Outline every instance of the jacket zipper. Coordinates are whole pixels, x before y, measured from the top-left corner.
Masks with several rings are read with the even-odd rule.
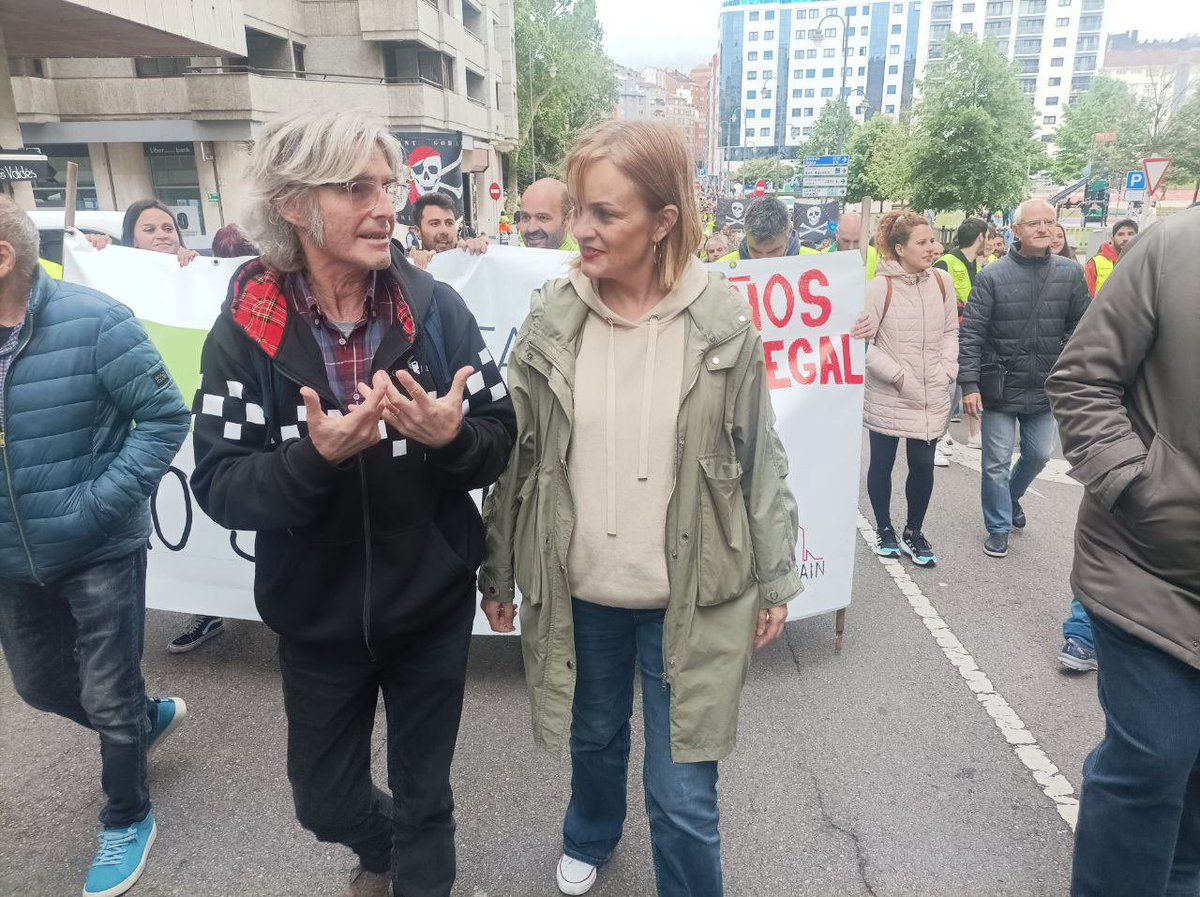
[[[11,380],[12,367],[30,340],[31,334],[26,336],[14,352],[9,368],[9,376],[5,377],[4,390],[4,410],[0,418],[0,454],[2,454],[9,501],[12,509],[14,519],[31,574],[38,585],[44,585],[37,572],[29,546],[14,494],[9,457],[7,453],[6,422],[8,407],[8,387]]]
[[[922,375],[927,441],[932,438],[929,422],[929,409],[927,363],[927,353],[928,349],[927,340],[926,307],[919,283],[917,289],[922,315]]]

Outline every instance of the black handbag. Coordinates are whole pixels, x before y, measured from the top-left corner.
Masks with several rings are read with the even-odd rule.
[[[1036,324],[1053,264],[1053,257],[1049,257],[1046,263],[1047,269],[1041,280],[1030,316],[1015,348],[1006,357],[998,357],[994,362],[981,362],[979,378],[980,395],[985,408],[1002,404],[1004,400],[1010,368],[1028,345]]]

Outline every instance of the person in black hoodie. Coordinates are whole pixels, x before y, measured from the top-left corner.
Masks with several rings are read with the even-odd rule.
[[[403,151],[383,124],[363,112],[317,111],[277,118],[263,127],[247,168],[253,210],[247,224],[263,255],[239,268],[202,351],[202,380],[195,401],[193,490],[203,511],[227,529],[256,531],[255,603],[263,620],[277,633],[288,734],[287,766],[298,820],[321,840],[347,844],[360,858],[347,895],[445,897],[455,879],[453,800],[448,779],[461,713],[476,577],[483,550],[483,525],[469,492],[491,484],[504,469],[515,437],[514,406],[472,314],[457,294],[408,262],[391,240]],[[370,772],[371,734],[379,692],[387,714],[388,793],[373,784]]]

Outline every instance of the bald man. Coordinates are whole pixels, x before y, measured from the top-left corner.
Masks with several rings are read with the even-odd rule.
[[[576,251],[578,246],[569,234],[571,204],[565,183],[553,178],[543,178],[528,186],[521,199],[518,229],[522,244],[531,248],[544,248]]]
[[[840,216],[837,225],[835,242],[829,251],[859,251],[861,247],[863,224],[862,215],[857,212],[846,212]],[[866,275],[868,280],[874,277],[878,263],[878,254],[874,246],[868,245],[866,264],[867,271]]]
[[[959,382],[963,392],[963,409],[969,416],[982,418],[982,506],[987,535],[983,548],[987,555],[1001,559],[1008,554],[1010,529],[1024,529],[1027,519],[1019,501],[1047,461],[1054,446],[1055,426],[1044,384],[1060,353],[1087,308],[1089,296],[1081,265],[1049,252],[1057,223],[1054,207],[1044,200],[1030,199],[1018,206],[1013,226],[1018,241],[1006,255],[979,272],[971,290],[960,329]],[[1020,458],[1014,466],[1011,462],[1020,427]]]

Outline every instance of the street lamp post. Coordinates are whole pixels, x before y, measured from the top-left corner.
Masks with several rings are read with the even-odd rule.
[[[827,20],[834,19],[840,22],[842,27],[842,47],[840,63],[841,75],[841,83],[839,100],[849,108],[846,83],[849,47],[848,42],[848,21],[839,13],[829,13],[822,18],[815,29],[809,30],[809,39],[819,48],[824,39],[824,33],[823,26]],[[844,152],[844,139],[843,144],[839,149]]]

